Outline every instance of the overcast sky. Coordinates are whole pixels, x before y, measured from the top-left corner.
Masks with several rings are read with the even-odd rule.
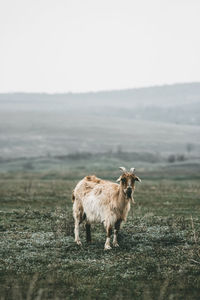
[[[35,92],[65,92],[90,91],[129,88],[183,82],[200,81],[200,0],[0,0],[0,92],[12,92],[16,91]]]

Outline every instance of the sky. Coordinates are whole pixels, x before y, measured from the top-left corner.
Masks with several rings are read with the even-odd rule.
[[[187,82],[200,81],[200,0],[194,0],[0,0],[0,92],[45,92],[49,93],[78,92],[119,89]]]

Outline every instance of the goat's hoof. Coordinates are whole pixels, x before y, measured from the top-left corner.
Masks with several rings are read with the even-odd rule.
[[[80,240],[78,240],[76,241],[77,245],[82,246],[82,244]]]
[[[110,245],[105,245],[104,250],[111,250],[112,249]]]
[[[115,243],[113,243],[114,248],[115,247],[119,247],[119,245],[116,241]]]

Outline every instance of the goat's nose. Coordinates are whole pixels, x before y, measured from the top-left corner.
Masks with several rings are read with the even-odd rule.
[[[128,186],[127,189],[127,191],[130,191],[128,192],[132,191],[132,187]]]

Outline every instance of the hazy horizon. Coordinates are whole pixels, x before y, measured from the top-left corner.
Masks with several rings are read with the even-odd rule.
[[[142,86],[133,87],[115,88],[95,90],[74,91],[53,92],[41,91],[25,91],[21,90],[11,91],[0,92],[0,94],[42,94],[53,95],[58,94],[56,95],[63,94],[81,94],[104,93],[126,91],[136,90],[140,90],[168,87],[178,86],[185,85],[196,85],[200,84],[200,80],[198,81],[178,82],[171,83],[167,84],[157,84]]]

